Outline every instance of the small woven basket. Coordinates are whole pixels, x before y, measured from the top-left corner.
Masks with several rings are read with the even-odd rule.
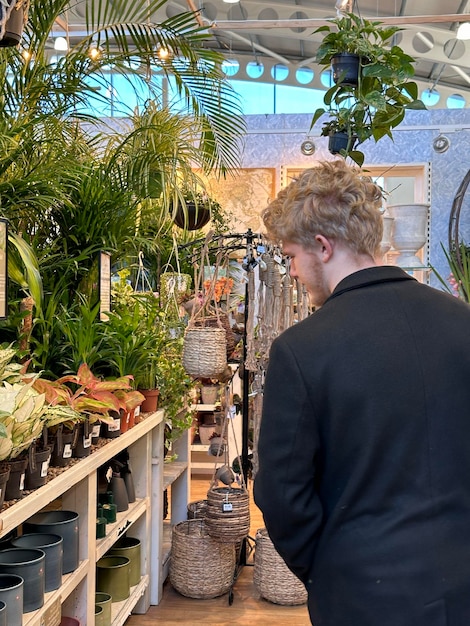
[[[261,597],[273,603],[281,605],[299,605],[307,603],[307,592],[303,583],[292,573],[276,550],[265,528],[257,529],[255,540],[255,552],[253,578],[254,585]]]
[[[225,330],[219,327],[209,327],[205,326],[197,327],[188,327],[185,332],[183,347],[182,361],[184,369],[189,375],[200,378],[215,378],[224,371],[227,365]]]
[[[249,495],[245,488],[226,487],[210,488],[207,494],[207,507],[205,519],[208,532],[212,538],[221,543],[236,543],[248,536],[250,524]]]
[[[218,543],[209,536],[204,520],[198,519],[187,520],[174,525],[172,532],[172,544],[170,566],[170,581],[176,591],[187,597],[201,599],[208,599],[218,597],[229,591],[233,581],[236,561],[234,545]]]
[[[187,506],[187,516],[188,520],[193,519],[204,519],[207,508],[207,500],[200,500],[198,501],[190,502]]]

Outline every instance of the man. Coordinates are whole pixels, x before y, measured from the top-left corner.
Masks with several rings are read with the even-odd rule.
[[[470,305],[419,282],[397,267],[376,265],[381,237],[380,189],[358,171],[339,160],[317,164],[285,189],[262,214],[269,237],[282,243],[283,251],[290,259],[290,273],[304,283],[317,309],[310,317],[285,331],[273,342],[264,390],[263,413],[258,446],[259,466],[254,485],[255,500],[263,513],[267,530],[280,555],[307,586],[309,611],[313,626],[470,626]]]

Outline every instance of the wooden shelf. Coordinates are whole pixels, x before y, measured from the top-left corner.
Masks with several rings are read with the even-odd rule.
[[[164,463],[164,489],[167,489],[184,471],[188,469],[188,462],[184,461],[172,461],[174,462]]]
[[[27,494],[19,501],[6,507],[0,514],[1,537],[15,529],[37,512],[50,507],[76,511],[79,517],[79,564],[75,571],[63,576],[60,588],[45,594],[43,607],[23,615],[23,626],[41,626],[59,623],[61,615],[74,617],[84,624],[94,624],[96,563],[131,527],[134,535],[141,541],[142,553],[142,578],[139,584],[132,588],[130,596],[123,602],[113,604],[113,626],[122,626],[133,610],[144,613],[150,605],[150,589],[162,583],[158,577],[152,580],[152,564],[149,555],[153,545],[157,552],[164,550],[161,544],[162,531],[163,477],[163,424],[164,412],[160,410],[152,414],[146,414],[140,423],[118,437],[102,442],[94,448],[89,456],[78,460],[55,475],[43,486]],[[96,516],[98,492],[98,469],[125,449],[128,449],[134,480],[136,499],[125,511],[118,513],[116,522],[106,526],[106,537],[96,540]],[[176,465],[171,471],[176,475],[184,470]]]

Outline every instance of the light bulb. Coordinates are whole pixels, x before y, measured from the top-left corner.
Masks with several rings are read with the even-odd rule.
[[[460,25],[457,31],[456,37],[460,40],[469,40],[470,38],[470,22],[465,22],[461,24]]]
[[[65,37],[60,36],[54,39],[54,49],[57,51],[67,51],[69,47],[67,41]]]

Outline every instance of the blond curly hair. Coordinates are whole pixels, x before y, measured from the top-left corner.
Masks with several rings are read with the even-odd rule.
[[[332,161],[318,162],[316,166],[306,170],[285,188],[280,191],[276,199],[263,211],[262,216],[269,238],[277,242],[288,241],[300,244],[307,249],[312,246],[316,235],[320,234],[328,238],[345,242],[356,254],[366,254],[375,257],[379,250],[383,232],[383,223],[380,210],[382,204],[383,196],[381,188],[358,168],[349,166],[342,159]]]

